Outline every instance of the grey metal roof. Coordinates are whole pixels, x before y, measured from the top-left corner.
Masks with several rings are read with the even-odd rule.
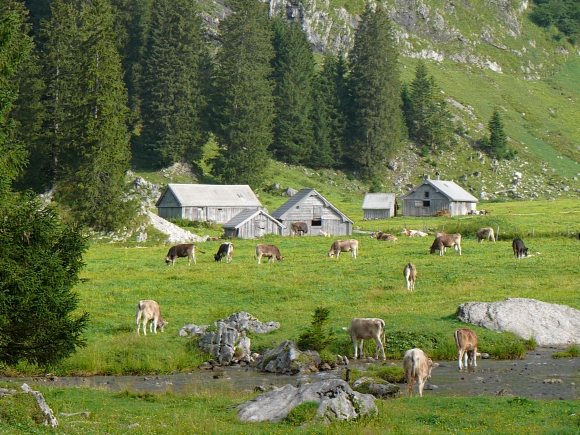
[[[347,221],[352,223],[354,222],[341,212],[335,207],[318,192],[314,189],[310,188],[304,188],[299,191],[280,207],[271,214],[276,219],[280,220],[284,220],[285,214],[292,209],[302,201],[310,196],[314,195],[318,197],[322,200],[326,207],[333,209],[336,213],[340,215],[344,221]]]
[[[396,195],[393,193],[366,193],[363,200],[362,209],[365,210],[376,209],[381,210],[392,209],[395,204]]]
[[[167,192],[171,191],[181,206],[190,207],[205,207],[209,206],[214,207],[260,207],[262,206],[256,195],[248,185],[220,185],[198,184],[168,184],[167,190],[161,196],[157,203],[158,205]]]
[[[255,217],[256,215],[261,214],[265,216],[279,226],[279,227],[283,228],[287,227],[281,223],[263,210],[252,210],[248,209],[240,212],[227,222],[221,226],[224,228],[232,229],[237,229],[246,222],[251,219]]]
[[[422,185],[427,184],[431,185],[435,189],[440,192],[447,197],[450,201],[469,202],[478,202],[478,199],[472,195],[460,186],[453,181],[441,180],[434,180],[426,178],[423,181]],[[404,200],[406,198],[417,190],[416,188],[408,194],[404,196]]]

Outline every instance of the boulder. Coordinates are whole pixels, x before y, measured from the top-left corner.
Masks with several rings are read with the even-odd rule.
[[[362,377],[353,382],[353,389],[361,393],[371,394],[377,398],[391,398],[398,397],[400,392],[400,388],[398,385],[392,384],[384,380],[379,380],[368,377]]]
[[[534,339],[541,346],[565,346],[573,344],[580,344],[580,311],[567,306],[542,302],[534,299],[518,298],[509,298],[502,302],[468,302],[459,306],[457,315],[460,320],[496,331],[503,332],[511,332],[525,339]]]
[[[273,373],[286,374],[293,374],[317,371],[321,363],[321,359],[317,352],[313,351],[309,351],[303,352],[299,350],[294,342],[289,340],[284,340],[277,348],[266,351],[258,361],[256,366],[259,370]]]
[[[289,384],[265,393],[252,400],[241,405],[238,412],[238,417],[245,422],[260,422],[264,421],[277,422],[285,419],[293,408],[305,402],[315,402],[319,404],[317,416],[327,422],[335,420],[351,420],[362,416],[376,413],[377,409],[372,395],[359,393],[351,389],[345,381],[338,379],[332,379],[296,387]]]

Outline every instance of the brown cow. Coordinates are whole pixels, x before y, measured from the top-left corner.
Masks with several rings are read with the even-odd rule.
[[[476,333],[470,329],[466,328],[456,329],[454,333],[455,341],[458,353],[458,360],[459,370],[461,370],[464,366],[466,369],[470,365],[474,367],[477,367],[476,361],[478,341]],[[463,367],[462,366],[462,360],[463,362]]]
[[[146,326],[149,321],[152,322],[149,324],[150,332],[157,334],[157,327],[159,327],[163,333],[164,327],[167,323],[160,314],[160,308],[158,303],[153,300],[140,300],[137,306],[136,318],[137,330],[137,334],[139,335],[140,324],[142,321],[142,327],[144,335],[146,335]]]
[[[360,350],[360,356],[364,358],[363,349],[363,345],[364,339],[375,339],[376,346],[375,359],[378,359],[378,352],[381,351],[383,360],[385,360],[384,344],[385,342],[385,323],[382,319],[376,318],[352,318],[351,325],[347,330],[353,342],[354,348],[354,359],[358,359],[358,355],[357,351]],[[360,338],[360,344],[358,341]]]
[[[339,258],[340,252],[351,252],[352,257],[356,259],[358,252],[358,246],[359,242],[355,239],[351,239],[347,240],[335,240],[332,244],[330,249],[328,252],[328,256],[331,257],[336,256],[337,260]]]
[[[303,235],[308,233],[308,224],[305,222],[292,222],[291,225],[291,231],[292,235],[298,235],[303,236]]]
[[[489,227],[483,227],[479,229],[478,229],[476,233],[477,242],[480,243],[484,240],[490,240],[494,242],[496,242],[493,228]]]
[[[414,290],[417,276],[417,271],[416,266],[412,263],[408,263],[404,268],[403,272],[406,282],[406,286],[407,290]]]
[[[461,234],[457,233],[455,234],[437,233],[436,238],[433,243],[430,249],[430,253],[433,253],[438,250],[441,257],[445,252],[445,248],[450,247],[454,247],[455,251],[461,255]]]
[[[184,257],[188,257],[188,264],[190,265],[192,261],[196,264],[195,251],[195,246],[192,244],[180,244],[171,247],[168,252],[165,261],[168,266],[170,262],[173,267],[177,258]]]
[[[380,231],[379,232],[375,232],[371,233],[371,237],[376,239],[378,240],[393,241],[397,241],[398,239],[394,235]]]
[[[283,260],[284,256],[283,258],[277,246],[272,245],[262,244],[257,244],[256,247],[256,257],[259,265],[261,262],[261,257],[265,257],[269,259],[269,262],[277,260]]]
[[[422,397],[424,386],[427,380],[431,377],[431,373],[433,366],[432,360],[420,349],[414,348],[406,352],[403,359],[403,363],[407,385],[408,396],[412,394],[414,383],[418,382],[418,389],[420,397]]]

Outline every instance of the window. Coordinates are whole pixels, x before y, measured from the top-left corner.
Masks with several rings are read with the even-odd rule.
[[[429,198],[429,191],[425,191],[424,194],[424,198]]]
[[[322,220],[320,219],[313,219],[311,222],[311,226],[314,227],[321,227],[322,225]]]
[[[423,207],[430,207],[430,202],[429,200],[425,200],[424,202],[423,200]]]

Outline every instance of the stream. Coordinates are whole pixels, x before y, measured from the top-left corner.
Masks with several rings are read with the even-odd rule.
[[[431,379],[425,389],[425,395],[456,396],[480,396],[511,395],[535,399],[577,399],[576,385],[580,383],[580,358],[565,358],[555,359],[551,357],[555,349],[539,348],[526,354],[523,360],[504,360],[478,359],[478,367],[470,371],[458,371],[457,361],[437,361],[440,365],[433,369]],[[249,367],[231,366],[218,373],[211,370],[201,370],[190,373],[182,373],[167,375],[64,377],[0,378],[0,380],[33,383],[56,387],[82,387],[102,389],[113,391],[131,391],[139,393],[151,393],[170,392],[190,394],[205,391],[244,390],[253,390],[257,387],[267,388],[289,384],[296,385],[308,382],[338,377],[343,378],[345,366],[340,366],[334,370],[305,375],[281,375],[259,372]],[[351,361],[349,366],[363,370],[368,366],[377,362],[367,361]],[[386,363],[402,366],[401,360]],[[400,384],[401,391],[405,392],[405,385]]]

